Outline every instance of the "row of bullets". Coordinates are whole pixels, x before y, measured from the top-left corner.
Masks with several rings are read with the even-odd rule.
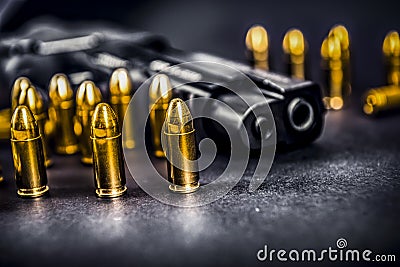
[[[327,109],[340,110],[346,105],[351,94],[351,70],[350,39],[348,31],[343,25],[337,25],[331,28],[327,36],[323,41],[321,45],[321,67],[323,72],[324,104]],[[388,85],[382,87],[369,90],[363,97],[363,110],[365,114],[370,115],[378,114],[384,111],[395,109],[400,107],[400,89],[399,85],[400,77],[400,41],[398,32],[392,31],[385,36],[383,43],[382,48]],[[303,79],[307,78],[305,64],[308,44],[300,30],[296,29],[291,29],[284,35],[282,46],[285,56],[285,61],[287,65],[287,73],[294,78]],[[267,70],[269,69],[269,38],[266,29],[259,24],[250,28],[247,33],[245,43],[246,45],[248,58],[252,61],[255,67]]]
[[[17,189],[17,194],[22,197],[39,197],[48,192],[46,169],[52,165],[49,145],[50,141],[54,142],[54,150],[57,154],[66,155],[74,154],[80,151],[81,155],[81,162],[86,165],[93,165],[96,196],[101,197],[117,197],[122,195],[127,191],[122,147],[135,148],[135,138],[129,127],[122,128],[122,123],[133,123],[129,113],[127,109],[133,93],[131,78],[126,69],[116,69],[111,76],[109,84],[110,96],[110,105],[104,102],[100,89],[91,81],[82,82],[76,92],[75,101],[74,94],[67,77],[62,74],[57,74],[52,77],[49,86],[50,105],[47,113],[43,104],[43,97],[27,77],[19,77],[12,87],[11,143]],[[167,154],[168,162],[167,167],[171,190],[180,193],[189,193],[199,189],[199,176],[194,166],[183,170],[176,166],[177,155],[183,154],[188,160],[192,161],[196,159],[196,150],[195,133],[191,113],[185,103],[179,98],[172,99],[172,88],[169,79],[166,75],[160,74],[155,76],[149,89],[150,106],[149,107],[153,146],[155,156],[164,158]],[[164,152],[161,142],[161,133],[165,136],[167,145]],[[179,148],[174,145],[173,138],[178,138]],[[121,131],[125,129],[123,145]]]

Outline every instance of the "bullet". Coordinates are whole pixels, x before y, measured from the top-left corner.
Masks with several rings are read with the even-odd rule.
[[[386,36],[384,40],[382,48],[385,60],[387,79],[388,85],[395,85],[400,86],[400,40],[399,33],[395,31],[390,31]]]
[[[120,68],[115,70],[112,74],[109,84],[110,92],[111,95],[110,100],[110,104],[117,116],[121,132],[122,132],[124,128],[124,135],[123,146],[126,148],[135,148],[135,139],[133,125],[133,117],[131,113],[126,114],[133,92],[132,83],[130,76],[127,70],[123,68]],[[122,127],[124,122],[125,128]],[[125,115],[126,117],[124,121]]]
[[[13,160],[15,171],[15,178],[17,189],[17,194],[22,197],[40,197],[48,191],[46,170],[44,162],[44,157],[42,140],[38,125],[33,114],[29,108],[23,105],[21,105],[16,107],[11,120],[11,141]]]
[[[170,103],[167,112],[165,122],[165,126],[163,129],[163,137],[166,143],[166,154],[168,161],[167,165],[168,175],[168,181],[172,183],[169,187],[171,191],[179,193],[190,193],[196,191],[199,187],[199,174],[197,170],[195,131],[193,124],[192,116],[186,104],[180,98],[175,98]]]
[[[93,161],[92,156],[92,147],[90,138],[91,124],[91,118],[95,109],[96,105],[102,101],[102,96],[100,91],[98,87],[91,81],[84,81],[79,87],[76,94],[76,110],[74,126],[74,130],[79,142],[79,148],[82,155],[81,162],[85,164],[92,164]]]
[[[268,61],[269,55],[269,39],[268,34],[264,27],[257,25],[250,27],[247,33],[245,41],[248,57],[252,62],[256,68],[267,70],[269,69],[269,65]]]
[[[11,95],[12,95],[12,105],[11,109],[14,111],[18,105],[24,105],[28,107],[31,111],[35,117],[39,130],[42,140],[43,150],[45,161],[45,166],[48,167],[52,165],[52,161],[50,157],[50,150],[47,145],[47,139],[45,133],[45,127],[48,117],[47,113],[46,113],[42,97],[38,92],[34,86],[30,82],[28,78],[22,77],[15,81]]]
[[[117,197],[123,195],[127,189],[125,185],[126,181],[122,153],[121,132],[118,124],[118,120],[116,115],[112,108],[107,103],[101,103],[96,106],[91,122],[91,136],[90,134],[93,150],[93,167],[95,180],[96,194],[99,197],[106,197],[104,198]]]
[[[9,140],[10,138],[10,127],[11,109],[9,108],[5,109],[0,110],[0,140]]]
[[[150,123],[152,135],[152,141],[154,153],[155,157],[166,157],[162,147],[161,142],[161,136],[162,128],[165,118],[169,103],[172,98],[172,89],[169,77],[163,74],[159,74],[154,77],[150,86],[149,93],[149,97]]]
[[[363,110],[365,114],[370,115],[374,115],[378,114],[382,112],[396,109],[400,109],[400,86],[391,85],[369,90],[365,95],[364,99],[364,103]]]
[[[54,130],[57,134],[57,138],[54,138],[55,144],[55,149],[58,154],[69,155],[77,153],[79,149],[77,137],[75,136],[73,119],[75,110],[74,109],[74,94],[67,77],[63,74],[55,74],[50,81],[49,90],[50,101],[49,114],[50,120],[54,126],[55,130]]]
[[[2,167],[0,164],[0,184],[4,179],[2,173]]]
[[[350,40],[348,31],[345,26],[339,24],[333,27],[332,28],[329,33],[328,36],[334,36],[338,38],[340,43],[341,49],[341,61],[345,61],[350,59]]]
[[[321,48],[322,63],[322,67],[324,72],[325,79],[324,83],[325,94],[324,101],[326,108],[336,110],[342,109],[351,91],[351,86],[349,78],[348,67],[348,63],[342,59],[342,51],[341,44],[339,38],[334,35],[329,35],[323,42]]]
[[[297,29],[290,29],[285,35],[283,41],[282,47],[285,54],[285,60],[288,66],[288,72],[292,77],[304,80],[305,78],[305,65],[306,43],[304,37],[301,31]]]

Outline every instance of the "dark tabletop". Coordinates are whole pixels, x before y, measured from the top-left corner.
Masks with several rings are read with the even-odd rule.
[[[203,266],[207,264],[218,266],[249,266],[257,263],[256,254],[265,244],[274,248],[296,249],[334,247],[338,238],[345,238],[351,248],[370,249],[377,253],[396,254],[399,258],[400,235],[399,231],[400,197],[399,116],[393,116],[373,121],[352,110],[328,113],[324,134],[314,144],[299,150],[278,154],[266,182],[255,193],[248,193],[246,177],[250,175],[256,161],[252,161],[245,176],[237,186],[223,198],[209,205],[197,208],[177,208],[160,203],[138,188],[133,179],[128,177],[128,195],[112,200],[97,199],[94,194],[92,169],[79,164],[79,156],[62,157],[54,156],[54,165],[48,172],[50,196],[34,200],[21,199],[16,196],[16,188],[12,178],[11,156],[8,144],[2,143],[0,155],[4,170],[5,180],[0,186],[0,262],[2,266],[17,265],[48,266],[68,266],[96,264],[100,266],[154,265],[165,266]],[[202,173],[202,180],[211,179],[225,160],[222,156],[212,168]]]
[[[177,2],[133,1],[127,6],[116,0],[111,2],[46,1],[41,5],[36,1],[28,1],[18,16],[11,16],[3,28],[11,31],[30,18],[42,14],[54,15],[67,20],[84,19],[103,19],[118,22],[133,28],[160,33],[168,37],[175,46],[187,50],[202,50],[234,59],[243,59],[243,39],[246,29],[255,22],[267,26],[271,39],[272,69],[283,70],[281,58],[281,39],[288,28],[295,26],[300,28],[309,42],[311,79],[319,81],[319,49],[321,42],[331,26],[340,22],[348,26],[352,39],[354,95],[351,107],[343,111],[327,113],[324,133],[316,142],[304,148],[277,155],[266,182],[254,194],[247,191],[249,177],[257,162],[253,159],[240,183],[223,198],[207,206],[196,208],[178,208],[162,204],[139,189],[131,177],[127,179],[128,192],[126,196],[112,200],[97,199],[94,193],[92,168],[79,164],[79,156],[63,157],[53,155],[54,165],[48,172],[50,195],[36,200],[19,199],[16,194],[9,143],[0,143],[0,159],[6,181],[0,184],[0,266],[22,265],[39,266],[151,266],[231,266],[272,265],[268,262],[258,263],[255,253],[265,246],[276,249],[324,249],[330,246],[335,247],[337,238],[346,238],[349,248],[370,249],[377,254],[395,254],[400,261],[400,140],[400,116],[396,115],[377,119],[370,119],[361,114],[360,96],[369,86],[384,85],[381,45],[385,34],[392,29],[400,30],[398,11],[392,1],[353,1],[280,1],[276,5],[265,1],[245,1],[238,3],[231,1]],[[224,165],[225,158],[221,155],[211,168],[201,173],[201,180],[212,180]],[[338,262],[333,265],[344,266]]]

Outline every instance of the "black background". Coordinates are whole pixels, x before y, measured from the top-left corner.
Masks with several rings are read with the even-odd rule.
[[[96,19],[117,22],[135,29],[152,31],[167,36],[174,46],[187,50],[200,50],[239,60],[244,59],[244,38],[247,28],[256,23],[264,25],[269,32],[271,43],[272,70],[283,70],[281,43],[285,31],[293,26],[301,29],[309,43],[309,56],[312,79],[319,81],[319,51],[321,42],[333,24],[340,23],[346,25],[350,32],[353,61],[353,85],[354,93],[351,106],[344,111],[328,113],[324,134],[315,143],[305,148],[277,155],[268,180],[253,194],[247,192],[248,179],[255,164],[253,159],[244,178],[226,197],[206,207],[187,209],[170,207],[156,201],[139,189],[132,179],[128,177],[128,196],[112,201],[99,200],[94,196],[92,170],[79,164],[79,156],[67,157],[54,156],[55,166],[48,170],[50,193],[49,197],[31,201],[17,198],[12,177],[11,155],[8,142],[2,142],[0,158],[6,180],[0,186],[0,265],[74,266],[78,265],[119,266],[145,265],[174,266],[247,266],[272,264],[256,262],[256,252],[266,244],[275,249],[309,248],[322,249],[335,245],[336,240],[341,237],[346,238],[350,248],[371,249],[376,253],[395,254],[399,262],[400,165],[399,116],[395,115],[373,120],[362,115],[360,95],[369,87],[385,84],[381,47],[384,36],[391,29],[400,30],[399,7],[395,1],[245,1],[241,2],[229,1],[159,1],[115,1],[25,1],[7,17],[3,17],[3,31],[11,31],[32,17],[48,14],[68,20]],[[216,163],[215,168],[203,172],[202,179],[211,181],[218,168]],[[337,262],[331,265],[344,265]]]

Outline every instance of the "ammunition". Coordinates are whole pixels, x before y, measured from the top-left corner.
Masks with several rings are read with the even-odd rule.
[[[110,104],[117,116],[121,132],[124,131],[124,135],[123,146],[126,148],[135,148],[135,141],[133,125],[133,118],[131,114],[126,114],[133,92],[132,87],[132,83],[131,79],[127,70],[123,68],[119,68],[114,71],[112,75],[109,83],[110,93],[111,95],[110,100]],[[122,127],[124,122],[125,128]],[[124,120],[125,115],[126,119]]]
[[[325,75],[325,95],[324,100],[326,108],[330,109],[339,110],[343,107],[351,91],[351,87],[349,75],[349,67],[348,60],[343,58],[342,55],[343,51],[341,45],[340,39],[334,35],[331,34],[324,40],[321,47],[322,65]]]
[[[304,37],[301,31],[297,29],[290,29],[285,35],[283,41],[282,47],[285,54],[285,59],[287,63],[288,67],[288,72],[292,77],[304,80],[305,78],[305,60],[306,46],[305,42]]]
[[[18,105],[24,105],[28,107],[31,111],[35,117],[39,130],[42,140],[43,150],[45,161],[45,166],[48,167],[52,165],[52,161],[50,157],[50,151],[47,145],[47,139],[45,133],[45,125],[47,121],[48,116],[45,110],[43,101],[42,97],[38,92],[34,86],[30,82],[28,78],[22,77],[15,81],[11,95],[12,95],[12,106],[11,108],[13,112]]]
[[[10,127],[11,109],[9,108],[4,109],[0,110],[0,140],[9,140],[10,138]]]
[[[85,164],[92,164],[93,161],[92,156],[92,147],[90,139],[91,118],[95,109],[96,105],[102,101],[102,96],[100,91],[98,87],[91,81],[84,81],[79,87],[76,94],[76,112],[74,121],[74,130],[79,142],[79,148],[82,155],[81,162]]]
[[[21,105],[16,107],[11,120],[11,142],[13,159],[15,171],[15,177],[17,188],[17,194],[22,197],[38,197],[44,194],[48,191],[46,169],[44,163],[44,158],[42,140],[38,125],[33,114],[28,107]]]
[[[163,137],[166,143],[166,154],[168,161],[167,165],[168,175],[168,181],[173,184],[168,187],[171,191],[179,193],[190,193],[196,191],[199,187],[199,174],[197,170],[195,131],[191,114],[186,104],[180,98],[174,98],[171,102],[168,108],[165,121],[165,125],[163,128]]]
[[[341,61],[345,61],[350,59],[350,41],[349,34],[346,28],[342,25],[335,25],[330,31],[328,35],[329,36],[334,36],[339,39],[341,50]]]
[[[55,149],[57,153],[66,155],[75,154],[79,149],[77,139],[74,132],[74,125],[73,121],[74,113],[74,94],[67,77],[63,74],[56,74],[51,79],[49,87],[49,94],[51,102],[49,109],[49,117],[55,128],[55,132],[57,133],[57,138],[55,138]]]
[[[400,86],[390,85],[386,86],[369,90],[366,94],[364,98],[364,103],[363,110],[365,114],[370,115],[375,115],[382,112],[396,109],[400,109]]]
[[[264,27],[257,25],[250,27],[247,33],[245,41],[248,57],[252,62],[256,68],[267,70],[269,69],[269,65],[268,61],[269,55],[269,41],[268,34]]]
[[[13,86],[11,94],[11,106],[14,107],[18,106],[19,105],[18,100],[19,102],[19,98],[23,91],[27,90],[31,85],[31,81],[26,77],[18,77],[20,78],[16,79],[13,85]]]
[[[97,197],[117,197],[125,193],[127,189],[125,185],[126,181],[122,153],[121,134],[118,124],[117,116],[109,105],[105,103],[101,103],[96,106],[91,122],[91,132],[90,136],[93,149],[93,166],[95,179],[96,193]]]
[[[4,179],[2,173],[2,167],[0,164],[0,181],[1,183]]]
[[[169,77],[163,74],[159,74],[154,77],[150,86],[149,93],[149,97],[150,123],[152,135],[152,141],[154,153],[155,157],[166,157],[162,147],[161,142],[161,136],[162,128],[165,118],[169,103],[172,98],[172,89]]]
[[[400,86],[400,38],[398,32],[394,31],[390,31],[386,36],[384,40],[382,49],[384,54],[385,60],[387,79],[389,85],[395,85]]]

